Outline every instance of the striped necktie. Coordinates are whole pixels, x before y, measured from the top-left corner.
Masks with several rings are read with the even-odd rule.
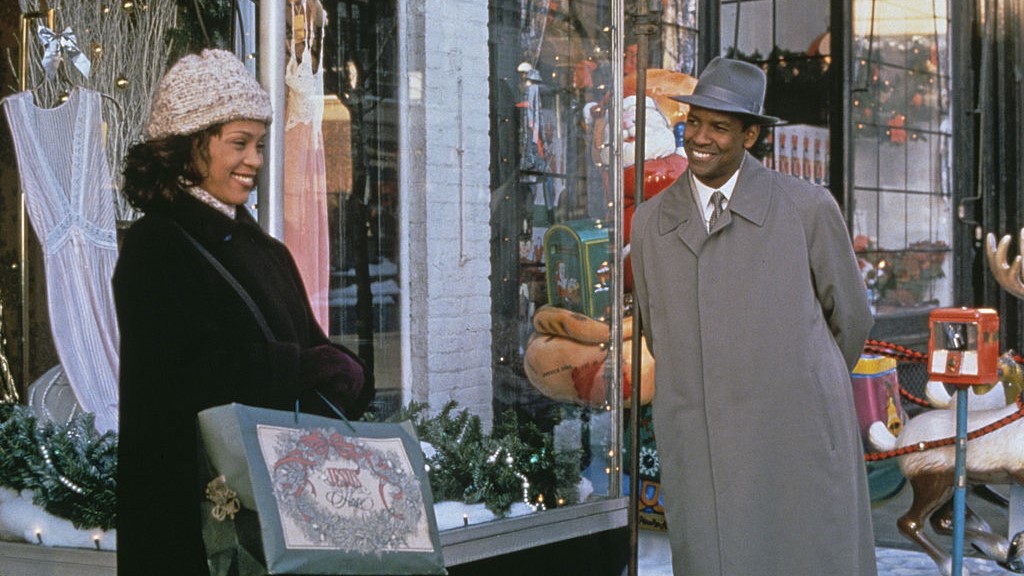
[[[715,191],[712,195],[710,201],[713,208],[710,216],[708,220],[708,231],[712,230],[723,211],[723,205],[725,198],[723,193],[719,191]]]

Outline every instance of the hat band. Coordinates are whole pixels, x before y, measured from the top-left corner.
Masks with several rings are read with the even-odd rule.
[[[740,94],[727,89],[711,85],[701,86],[699,82],[694,94],[706,96],[716,99],[731,105],[743,108],[747,113],[756,115],[760,114],[760,107],[756,102],[746,99]]]

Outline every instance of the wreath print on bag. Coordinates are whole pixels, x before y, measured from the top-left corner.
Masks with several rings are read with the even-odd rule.
[[[285,546],[290,549],[333,549],[366,554],[389,552],[420,552],[432,550],[428,520],[419,480],[412,468],[400,438],[351,438],[329,428],[300,429],[257,425],[257,436],[271,480],[283,531]]]

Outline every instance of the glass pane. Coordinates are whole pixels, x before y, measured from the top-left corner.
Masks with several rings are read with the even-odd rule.
[[[411,418],[424,441],[440,528],[450,529],[619,495],[620,311],[620,175],[615,152],[619,109],[612,98],[621,91],[623,49],[615,44],[612,0],[554,3],[538,0],[505,0],[459,4],[457,16],[449,10],[406,10],[395,0],[338,0],[325,3],[321,15],[310,0],[289,5],[288,121],[286,129],[286,235],[331,337],[358,351],[374,368],[377,389],[372,418]]]
[[[873,136],[860,136],[864,129],[864,125],[856,125],[856,135],[853,141],[854,150],[853,154],[857,161],[857,169],[853,174],[855,186],[877,191],[880,185],[879,180],[880,176],[879,163],[880,149],[877,138]],[[865,203],[861,198],[862,192],[858,191],[855,197],[858,206]]]
[[[723,1],[721,8],[721,45],[725,54],[730,48],[739,53],[764,57],[771,53],[776,44],[775,26],[751,25],[757,23],[774,22],[774,0],[744,0],[735,2]]]
[[[776,0],[721,0],[721,20],[720,41],[722,54],[738,53],[753,61],[764,60],[775,51],[792,55],[814,55],[818,53],[828,54],[827,39],[825,45],[821,45],[829,26],[829,2],[787,2]]]
[[[904,190],[908,188],[907,173],[908,169],[907,148],[906,141],[899,135],[902,131],[894,131],[890,130],[880,139],[873,139],[872,144],[877,147],[878,161],[878,177],[879,185],[882,190]],[[900,139],[894,141],[894,137]]]
[[[662,28],[661,41],[662,49],[659,54],[656,50],[652,59],[652,66],[696,75],[697,57],[697,41],[699,34],[697,28],[697,0],[662,0]]]
[[[664,0],[656,4],[660,6],[661,35],[652,37],[647,84],[647,143],[644,156],[644,195],[646,199],[667,188],[680,176],[686,164],[681,141],[686,112],[686,106],[673,100],[669,96],[689,93],[696,84],[699,32],[697,28],[698,4],[697,0]],[[647,404],[629,415],[637,417],[638,455],[638,522],[641,527],[664,530],[666,525],[660,498],[660,458],[653,428],[652,405]],[[624,222],[629,223],[635,195],[636,151],[629,131],[623,150],[624,178]],[[637,104],[635,84],[628,66],[624,89],[623,116],[624,126],[634,127]],[[623,437],[624,462],[632,461],[630,429]],[[647,379],[651,377],[647,370],[653,370],[653,358],[645,356],[643,365]],[[631,297],[631,284],[628,276],[623,288],[627,302]],[[627,36],[627,55],[638,40]],[[624,347],[624,362],[631,359],[631,348]],[[627,2],[627,12],[636,9],[636,2]],[[628,230],[623,235],[624,244],[629,242]],[[629,483],[630,478],[625,474],[622,482]]]
[[[286,31],[290,46],[286,77],[288,92],[285,171],[285,239],[297,260],[322,325],[333,339],[350,347],[372,363],[377,383],[377,407],[385,413],[401,405],[400,291],[398,249],[397,81],[397,52],[395,46],[396,2],[343,1],[325,3],[321,9],[316,2],[289,3]]]
[[[939,183],[938,165],[939,155],[937,149],[929,138],[917,132],[913,132],[907,139],[903,147],[905,151],[906,165],[906,190],[927,193],[940,190]]]
[[[561,475],[552,487],[532,494],[533,503],[543,493],[543,503],[549,507],[611,494],[617,472],[617,430],[613,422],[618,377],[612,328],[618,302],[616,228],[618,224],[614,168],[615,111],[612,98],[617,80],[612,62],[611,3],[607,0],[561,3],[534,0],[491,0],[491,54],[494,79],[491,84],[491,112],[498,120],[491,142],[492,157],[491,246],[491,277],[493,406],[496,425],[502,426],[513,418],[536,425],[542,433],[553,435]],[[554,326],[576,312],[576,322]],[[598,340],[589,340],[584,334],[599,334]]]
[[[895,0],[882,3],[855,0],[852,113],[854,201],[855,211],[853,230],[855,241],[879,314],[949,304],[952,299],[952,286],[948,274],[952,234],[949,147],[951,132],[949,93],[948,2],[925,4],[908,0]]]

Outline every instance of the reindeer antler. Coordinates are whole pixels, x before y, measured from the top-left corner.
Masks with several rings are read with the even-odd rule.
[[[998,284],[1009,293],[1018,298],[1024,299],[1024,279],[1021,274],[1022,270],[1022,254],[1024,254],[1024,229],[1022,229],[1019,236],[1019,248],[1018,255],[1014,258],[1012,263],[1008,263],[1008,252],[1010,243],[1012,239],[1010,235],[1004,235],[997,245],[994,233],[987,233],[986,253],[989,265],[992,273]]]

